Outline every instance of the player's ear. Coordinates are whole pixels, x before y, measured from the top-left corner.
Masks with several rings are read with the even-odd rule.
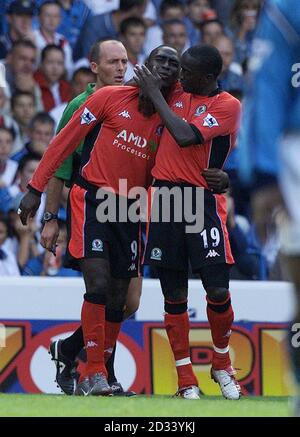
[[[91,61],[90,64],[91,71],[95,74],[99,73],[98,72],[98,66],[96,62]]]

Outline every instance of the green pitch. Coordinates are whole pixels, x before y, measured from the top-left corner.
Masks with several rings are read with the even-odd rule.
[[[50,395],[28,395],[0,394],[0,416],[20,416],[24,417],[43,416],[74,416],[131,417],[206,417],[226,416],[233,417],[279,417],[289,416],[289,402],[287,397],[245,397],[238,401],[229,401],[219,397],[206,397],[200,400],[190,401],[163,396],[138,396],[129,398],[119,397],[74,397]]]

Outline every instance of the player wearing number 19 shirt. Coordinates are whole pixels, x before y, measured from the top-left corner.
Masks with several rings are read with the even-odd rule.
[[[89,160],[83,158],[79,176],[72,187],[69,196],[69,203],[71,222],[71,236],[68,248],[73,258],[78,261],[85,280],[86,290],[81,316],[84,339],[87,356],[87,365],[76,390],[75,394],[102,395],[110,394],[111,390],[106,379],[107,374],[104,364],[116,341],[123,318],[124,307],[130,278],[138,275],[140,251],[140,225],[129,220],[125,224],[117,220],[102,223],[97,220],[96,212],[101,203],[96,194],[99,188],[114,190],[118,206],[119,195],[126,196],[132,187],[148,187],[152,179],[151,172],[154,162],[161,130],[161,121],[159,115],[155,113],[152,105],[146,105],[138,87],[126,87],[108,86],[95,92],[73,116],[65,128],[54,138],[44,155],[29,185],[29,189],[42,193],[48,181],[62,161],[75,149],[78,144],[94,127],[97,123],[102,122],[101,129],[96,139],[90,144]],[[168,72],[162,79],[163,89],[167,94],[174,89],[179,70],[179,61],[177,53],[174,49],[163,47],[163,58],[168,60]],[[114,300],[115,329],[111,330],[109,338],[105,337],[105,306],[107,295],[113,291],[114,295],[109,298]],[[127,179],[127,193],[119,192],[119,179]],[[158,65],[157,69],[164,72],[165,68]],[[134,199],[128,199],[129,206]]]
[[[213,351],[211,376],[220,386],[223,396],[229,399],[240,399],[240,389],[234,377],[229,354],[229,340],[234,316],[229,291],[229,275],[230,265],[234,262],[231,252],[226,224],[226,197],[221,194],[215,194],[209,189],[202,173],[211,168],[222,168],[226,159],[235,143],[240,115],[240,104],[237,99],[217,87],[217,78],[221,71],[222,61],[219,53],[214,47],[203,45],[190,48],[182,56],[181,82],[184,92],[167,105],[155,84],[153,76],[148,71],[137,68],[136,74],[141,87],[146,90],[166,126],[162,134],[160,146],[152,173],[155,179],[152,201],[153,208],[158,205],[159,199],[157,187],[180,188],[183,196],[182,205],[187,205],[192,213],[200,214],[204,212],[204,227],[194,234],[187,231],[186,209],[182,209],[183,219],[178,222],[175,216],[179,211],[175,201],[174,215],[169,222],[164,222],[160,214],[160,221],[151,220],[146,248],[145,263],[156,266],[165,300],[165,326],[175,359],[178,378],[178,395],[188,399],[199,399],[198,382],[191,365],[189,343],[189,321],[187,309],[188,274],[188,263],[200,277],[207,295],[207,314],[211,329],[213,344]],[[196,195],[198,186],[204,188],[204,210],[196,210]],[[185,188],[189,188],[192,194],[190,204],[186,193]]]

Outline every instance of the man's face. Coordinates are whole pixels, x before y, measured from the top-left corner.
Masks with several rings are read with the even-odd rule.
[[[219,23],[215,22],[213,22],[205,25],[202,30],[202,42],[208,44],[213,44],[214,41],[223,35],[223,31],[222,27]]]
[[[89,83],[91,83],[95,82],[95,76],[91,71],[90,73],[86,72],[78,72],[75,76],[72,82],[72,92],[74,97],[75,97],[84,92],[86,89]]]
[[[12,71],[16,74],[21,74],[19,73],[28,74],[33,74],[35,69],[36,59],[36,52],[33,48],[20,46],[13,49],[11,53],[9,62],[11,66]]]
[[[114,85],[122,85],[124,82],[124,77],[126,72],[128,60],[127,53],[125,47],[120,43],[113,43],[108,41],[101,44],[100,55],[99,63],[92,62],[91,67],[92,71],[97,75],[98,82],[101,86]]]
[[[180,20],[184,18],[184,11],[182,8],[175,6],[171,6],[166,9],[161,18],[164,21],[175,19],[180,19]]]
[[[61,19],[60,8],[59,6],[54,4],[50,4],[43,7],[39,18],[40,22],[42,28],[51,33],[54,33],[58,27],[60,23]]]
[[[9,157],[10,153],[11,153],[13,144],[13,140],[12,135],[8,132],[4,130],[0,130],[0,162],[6,162]]]
[[[25,165],[20,175],[20,183],[22,187],[26,187],[30,180],[31,180],[34,173],[37,167],[38,167],[39,161],[35,160],[29,160]]]
[[[53,124],[49,123],[43,123],[36,121],[38,122],[35,122],[30,134],[32,147],[33,151],[39,154],[39,155],[43,155],[52,138],[54,134],[54,128]]]
[[[181,70],[180,81],[184,91],[189,93],[196,94],[201,94],[201,91],[207,86],[208,82],[207,74],[203,73],[192,57],[185,52],[182,56],[181,63]]]
[[[31,32],[32,28],[32,16],[28,15],[20,15],[10,14],[12,15],[8,15],[8,21],[12,30],[21,38],[24,38]]]
[[[168,87],[174,84],[178,80],[180,69],[180,61],[179,56],[177,52],[174,48],[168,47],[162,47],[158,49],[154,56],[151,56],[150,60],[146,63],[151,72],[155,69],[162,79],[162,87]]]
[[[195,0],[189,5],[188,6],[188,14],[190,18],[194,23],[199,24],[203,21],[203,12],[211,7],[208,0]]]
[[[47,80],[52,84],[56,82],[62,77],[65,70],[64,57],[63,53],[57,49],[53,50],[49,50],[41,66]]]
[[[179,24],[173,24],[165,25],[164,28],[163,38],[164,44],[174,48],[179,52],[177,53],[182,53],[183,50],[186,44],[187,37],[185,25],[181,24],[177,23]]]
[[[20,125],[28,126],[31,120],[35,113],[36,108],[35,107],[34,101],[32,97],[25,95],[21,95],[16,99],[15,104],[13,108],[13,113],[14,117],[18,123],[22,124]]]
[[[135,55],[138,55],[142,50],[144,44],[145,38],[145,28],[142,26],[129,26],[125,34],[123,36],[123,42],[126,48]]]
[[[222,71],[227,71],[231,63],[232,63],[233,57],[234,52],[233,45],[230,40],[225,37],[221,37],[216,41],[214,45],[219,51],[223,61],[223,66]]]

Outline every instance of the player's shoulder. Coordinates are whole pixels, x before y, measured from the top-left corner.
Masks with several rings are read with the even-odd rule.
[[[125,96],[139,93],[139,91],[138,87],[132,86],[127,86],[123,85],[119,86],[113,85],[115,86],[106,86],[96,91],[95,94],[103,96],[105,95],[108,96],[112,96],[112,98],[117,98]]]
[[[71,110],[75,110],[79,108],[87,99],[89,96],[89,95],[86,90],[84,92],[75,97],[74,99],[69,102],[67,108],[65,109]]]
[[[218,97],[215,102],[215,106],[222,110],[238,113],[241,111],[241,103],[239,100],[229,93],[225,91],[221,91],[218,95]]]

